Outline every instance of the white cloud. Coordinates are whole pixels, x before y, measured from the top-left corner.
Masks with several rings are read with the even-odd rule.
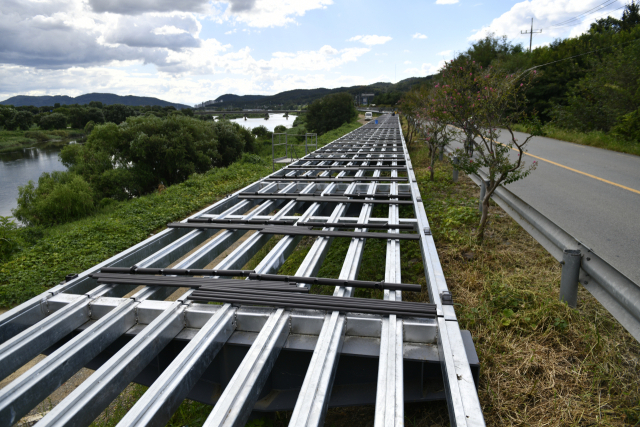
[[[384,44],[393,38],[388,36],[368,35],[359,35],[351,38],[346,41],[358,41],[368,46],[371,46],[380,44]]]
[[[219,0],[219,2],[228,5],[222,19],[230,19],[241,22],[253,27],[258,27],[262,28],[283,26],[296,23],[295,18],[303,16],[309,11],[317,9],[324,9],[329,5],[333,4],[333,0]]]
[[[436,74],[442,67],[445,63],[445,61],[440,61],[434,65],[430,63],[423,63],[420,68],[414,67],[403,70],[405,74],[413,76],[424,76]]]
[[[427,36],[423,34],[419,33],[415,33],[412,37],[412,38],[419,39],[427,39]]]
[[[439,56],[446,56],[448,57],[452,55],[453,51],[451,50],[444,50],[446,51],[442,51],[437,54]]]
[[[412,64],[412,61],[404,61],[404,64],[407,65],[408,65]]]
[[[534,29],[543,28],[543,34],[547,36],[558,37],[567,33],[572,27],[554,27],[554,25],[577,16],[600,5],[602,0],[527,0],[515,4],[511,9],[492,21],[490,25],[483,27],[468,38],[472,40],[478,40],[492,32],[499,36],[506,35],[511,38],[521,36],[521,31],[531,29],[531,18],[534,18]],[[589,28],[589,23],[593,21],[594,15],[587,15],[585,20],[581,25],[575,26],[571,32],[571,36],[581,34]],[[611,12],[611,15],[619,16],[623,11]]]
[[[459,0],[437,0],[436,3],[437,4],[455,4],[459,2]]]

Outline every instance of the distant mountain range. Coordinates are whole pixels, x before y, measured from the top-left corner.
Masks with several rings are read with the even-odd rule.
[[[273,105],[282,105],[287,106],[308,104],[328,94],[342,92],[347,92],[353,95],[360,93],[371,93],[378,94],[394,92],[406,92],[414,86],[424,83],[434,76],[427,76],[425,77],[413,77],[398,82],[394,84],[386,82],[381,82],[363,86],[342,87],[333,89],[320,88],[316,89],[298,89],[282,92],[271,96],[255,95],[246,95],[242,96],[231,94],[226,94],[215,99],[215,104],[208,106],[208,108],[256,108]]]
[[[347,92],[353,95],[364,93],[382,94],[389,93],[406,92],[414,86],[422,84],[432,78],[433,76],[407,78],[394,84],[386,82],[380,82],[369,85],[363,85],[330,89],[323,88],[313,89],[296,89],[279,93],[274,95],[242,95],[226,94],[218,97],[215,104],[208,108],[256,108],[282,105],[286,107],[293,106],[306,105],[328,94],[343,92]],[[92,101],[102,102],[104,105],[121,104],[129,106],[172,106],[178,109],[193,108],[188,105],[168,102],[157,98],[136,96],[131,95],[123,96],[105,93],[91,93],[73,97],[64,95],[48,96],[28,96],[20,95],[12,97],[0,102],[1,105],[26,106],[34,106],[38,107],[53,106],[57,103],[64,105],[76,104],[85,105]]]
[[[162,106],[160,107],[172,106],[177,109],[192,108],[188,105],[169,102],[157,98],[136,96],[131,95],[123,96],[106,93],[91,93],[78,96],[74,98],[65,95],[47,96],[28,96],[20,95],[12,97],[0,102],[1,105],[26,106],[34,106],[38,107],[49,106],[53,106],[57,103],[64,105],[76,104],[85,105],[92,101],[102,102],[104,105],[121,104],[129,106]]]

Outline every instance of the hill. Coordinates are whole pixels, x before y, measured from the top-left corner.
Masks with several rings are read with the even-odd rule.
[[[306,105],[328,94],[343,92],[347,92],[353,95],[360,93],[373,93],[377,95],[407,92],[412,86],[421,84],[432,78],[432,76],[424,77],[412,77],[398,82],[394,84],[386,82],[380,82],[369,85],[363,85],[348,87],[343,87],[332,89],[321,88],[315,89],[296,89],[279,93],[271,96],[251,95],[237,96],[239,95],[226,94],[219,97],[215,100],[216,104],[207,108],[256,108],[281,106],[285,108],[293,108],[299,106]]]
[[[172,106],[178,109],[191,108],[190,106],[166,101],[157,98],[136,96],[131,95],[123,96],[106,93],[91,93],[78,96],[74,98],[65,95],[47,96],[28,96],[20,95],[12,97],[0,102],[1,105],[12,105],[16,107],[23,106],[34,106],[39,107],[48,106],[52,106],[57,103],[64,105],[76,104],[85,105],[92,101],[102,102],[104,105],[121,104],[129,106],[162,106],[160,107]]]

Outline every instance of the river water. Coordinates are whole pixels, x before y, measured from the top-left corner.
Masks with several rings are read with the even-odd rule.
[[[249,129],[262,125],[266,127],[269,131],[273,132],[276,126],[283,125],[288,128],[291,128],[296,117],[297,116],[290,115],[288,119],[284,117],[284,114],[270,114],[269,120],[265,120],[264,118],[248,118],[246,121],[242,118],[228,120],[237,123]]]
[[[18,187],[26,184],[31,180],[37,183],[39,176],[44,172],[62,171],[66,169],[58,157],[61,147],[47,147],[45,148],[25,148],[8,152],[4,152],[0,153],[0,216],[12,216],[11,209],[17,208]]]

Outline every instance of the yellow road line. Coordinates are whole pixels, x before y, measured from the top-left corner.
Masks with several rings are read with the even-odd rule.
[[[535,158],[549,163],[554,165],[571,171],[606,183],[626,190],[640,195],[640,191],[599,177],[569,167],[546,159],[526,152],[524,154]],[[490,140],[496,143],[505,146],[507,145],[498,141]],[[516,148],[510,147],[513,150],[519,152]]]
[[[617,187],[630,191],[637,194],[640,194],[640,191],[632,188],[627,187],[617,183],[595,176],[579,170],[575,169],[569,167],[546,159],[526,152],[524,154],[557,166],[588,177],[598,180]],[[510,148],[515,151],[520,151],[512,147]],[[506,145],[499,142],[497,142],[502,145]]]

